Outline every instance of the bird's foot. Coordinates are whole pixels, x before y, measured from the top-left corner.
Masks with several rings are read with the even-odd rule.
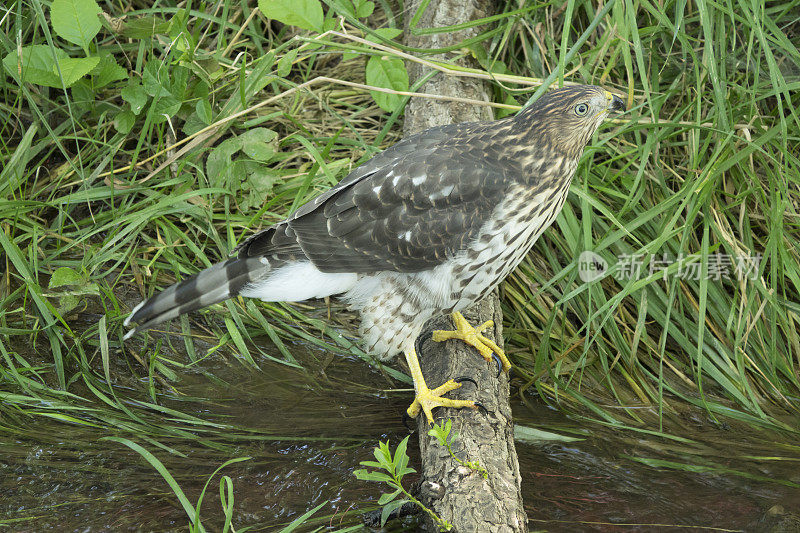
[[[452,331],[440,330],[432,331],[432,341],[440,342],[451,339],[459,339],[471,346],[477,349],[484,359],[488,362],[492,362],[492,354],[494,353],[500,361],[504,371],[509,372],[511,365],[503,350],[493,341],[482,334],[481,332],[494,325],[493,321],[488,321],[477,327],[472,327],[460,312],[453,312],[452,317],[456,329]]]
[[[429,389],[424,382],[417,383],[417,390],[415,399],[407,411],[408,415],[412,418],[416,417],[420,411],[424,412],[430,425],[434,424],[432,412],[432,409],[436,407],[443,407],[460,408],[469,407],[475,409],[478,407],[473,401],[465,400],[458,400],[440,397],[444,394],[460,387],[462,384],[454,380],[450,380],[435,389]]]

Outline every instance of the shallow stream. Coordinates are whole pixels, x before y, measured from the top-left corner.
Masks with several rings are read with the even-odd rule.
[[[221,530],[220,475],[230,476],[235,490],[233,522],[237,530],[249,525],[258,531],[274,531],[323,502],[316,524],[336,528],[359,524],[361,511],[374,508],[382,486],[356,480],[352,473],[362,460],[370,460],[376,441],[389,439],[394,447],[409,431],[402,425],[402,413],[411,397],[410,391],[391,389],[397,385],[378,370],[350,357],[330,358],[315,350],[296,347],[305,371],[265,360],[258,371],[211,355],[192,371],[181,370],[172,393],[159,395],[160,405],[196,416],[200,421],[193,433],[203,439],[141,436],[122,430],[118,434],[140,444],[160,459],[193,504],[213,470],[229,459],[248,456],[252,459],[227,466],[210,482],[200,514],[207,531]],[[788,513],[800,511],[800,447],[782,437],[750,428],[711,424],[700,411],[688,409],[682,425],[664,429],[680,439],[668,439],[643,432],[625,431],[569,418],[535,398],[515,399],[513,407],[520,437],[516,444],[523,476],[525,506],[531,531],[769,531],[773,522],[762,520],[764,513],[778,504]],[[39,417],[26,427],[0,420],[0,531],[187,531],[188,517],[162,476],[138,454],[117,442],[100,440],[109,430]],[[579,440],[541,440],[525,428],[542,430]],[[415,531],[413,518],[390,529]],[[417,457],[415,436],[409,449],[413,462]],[[223,425],[205,429],[207,421]],[[171,416],[158,414],[167,424]]]

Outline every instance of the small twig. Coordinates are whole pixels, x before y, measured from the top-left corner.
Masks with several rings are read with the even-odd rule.
[[[488,74],[480,70],[467,67],[460,67],[441,62],[426,60],[404,52],[359,37],[334,31],[330,31],[315,38],[310,38],[298,37],[298,39],[310,42],[317,41],[328,34],[337,36],[375,48],[404,59],[427,66],[451,76],[458,77],[467,77],[485,80],[508,82],[531,86],[541,86],[542,80],[538,78],[525,77],[501,74]],[[571,82],[565,82],[565,84],[575,84]]]
[[[232,48],[234,47],[242,33],[256,15],[258,12],[258,8],[254,8],[248,17],[241,26],[228,45],[222,54],[222,57],[226,57]]]

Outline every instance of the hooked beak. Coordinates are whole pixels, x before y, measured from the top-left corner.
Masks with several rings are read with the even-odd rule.
[[[626,112],[626,107],[625,103],[623,99],[616,95],[612,95],[611,93],[607,93],[610,98],[609,106],[608,107],[609,111],[616,112]]]

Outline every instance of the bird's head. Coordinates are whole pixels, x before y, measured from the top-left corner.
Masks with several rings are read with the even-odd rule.
[[[609,114],[625,111],[625,103],[621,98],[598,86],[580,85],[557,89],[544,94],[540,98],[517,114],[516,119],[521,121],[531,134],[549,144],[550,148],[573,157],[579,157],[592,135]]]

